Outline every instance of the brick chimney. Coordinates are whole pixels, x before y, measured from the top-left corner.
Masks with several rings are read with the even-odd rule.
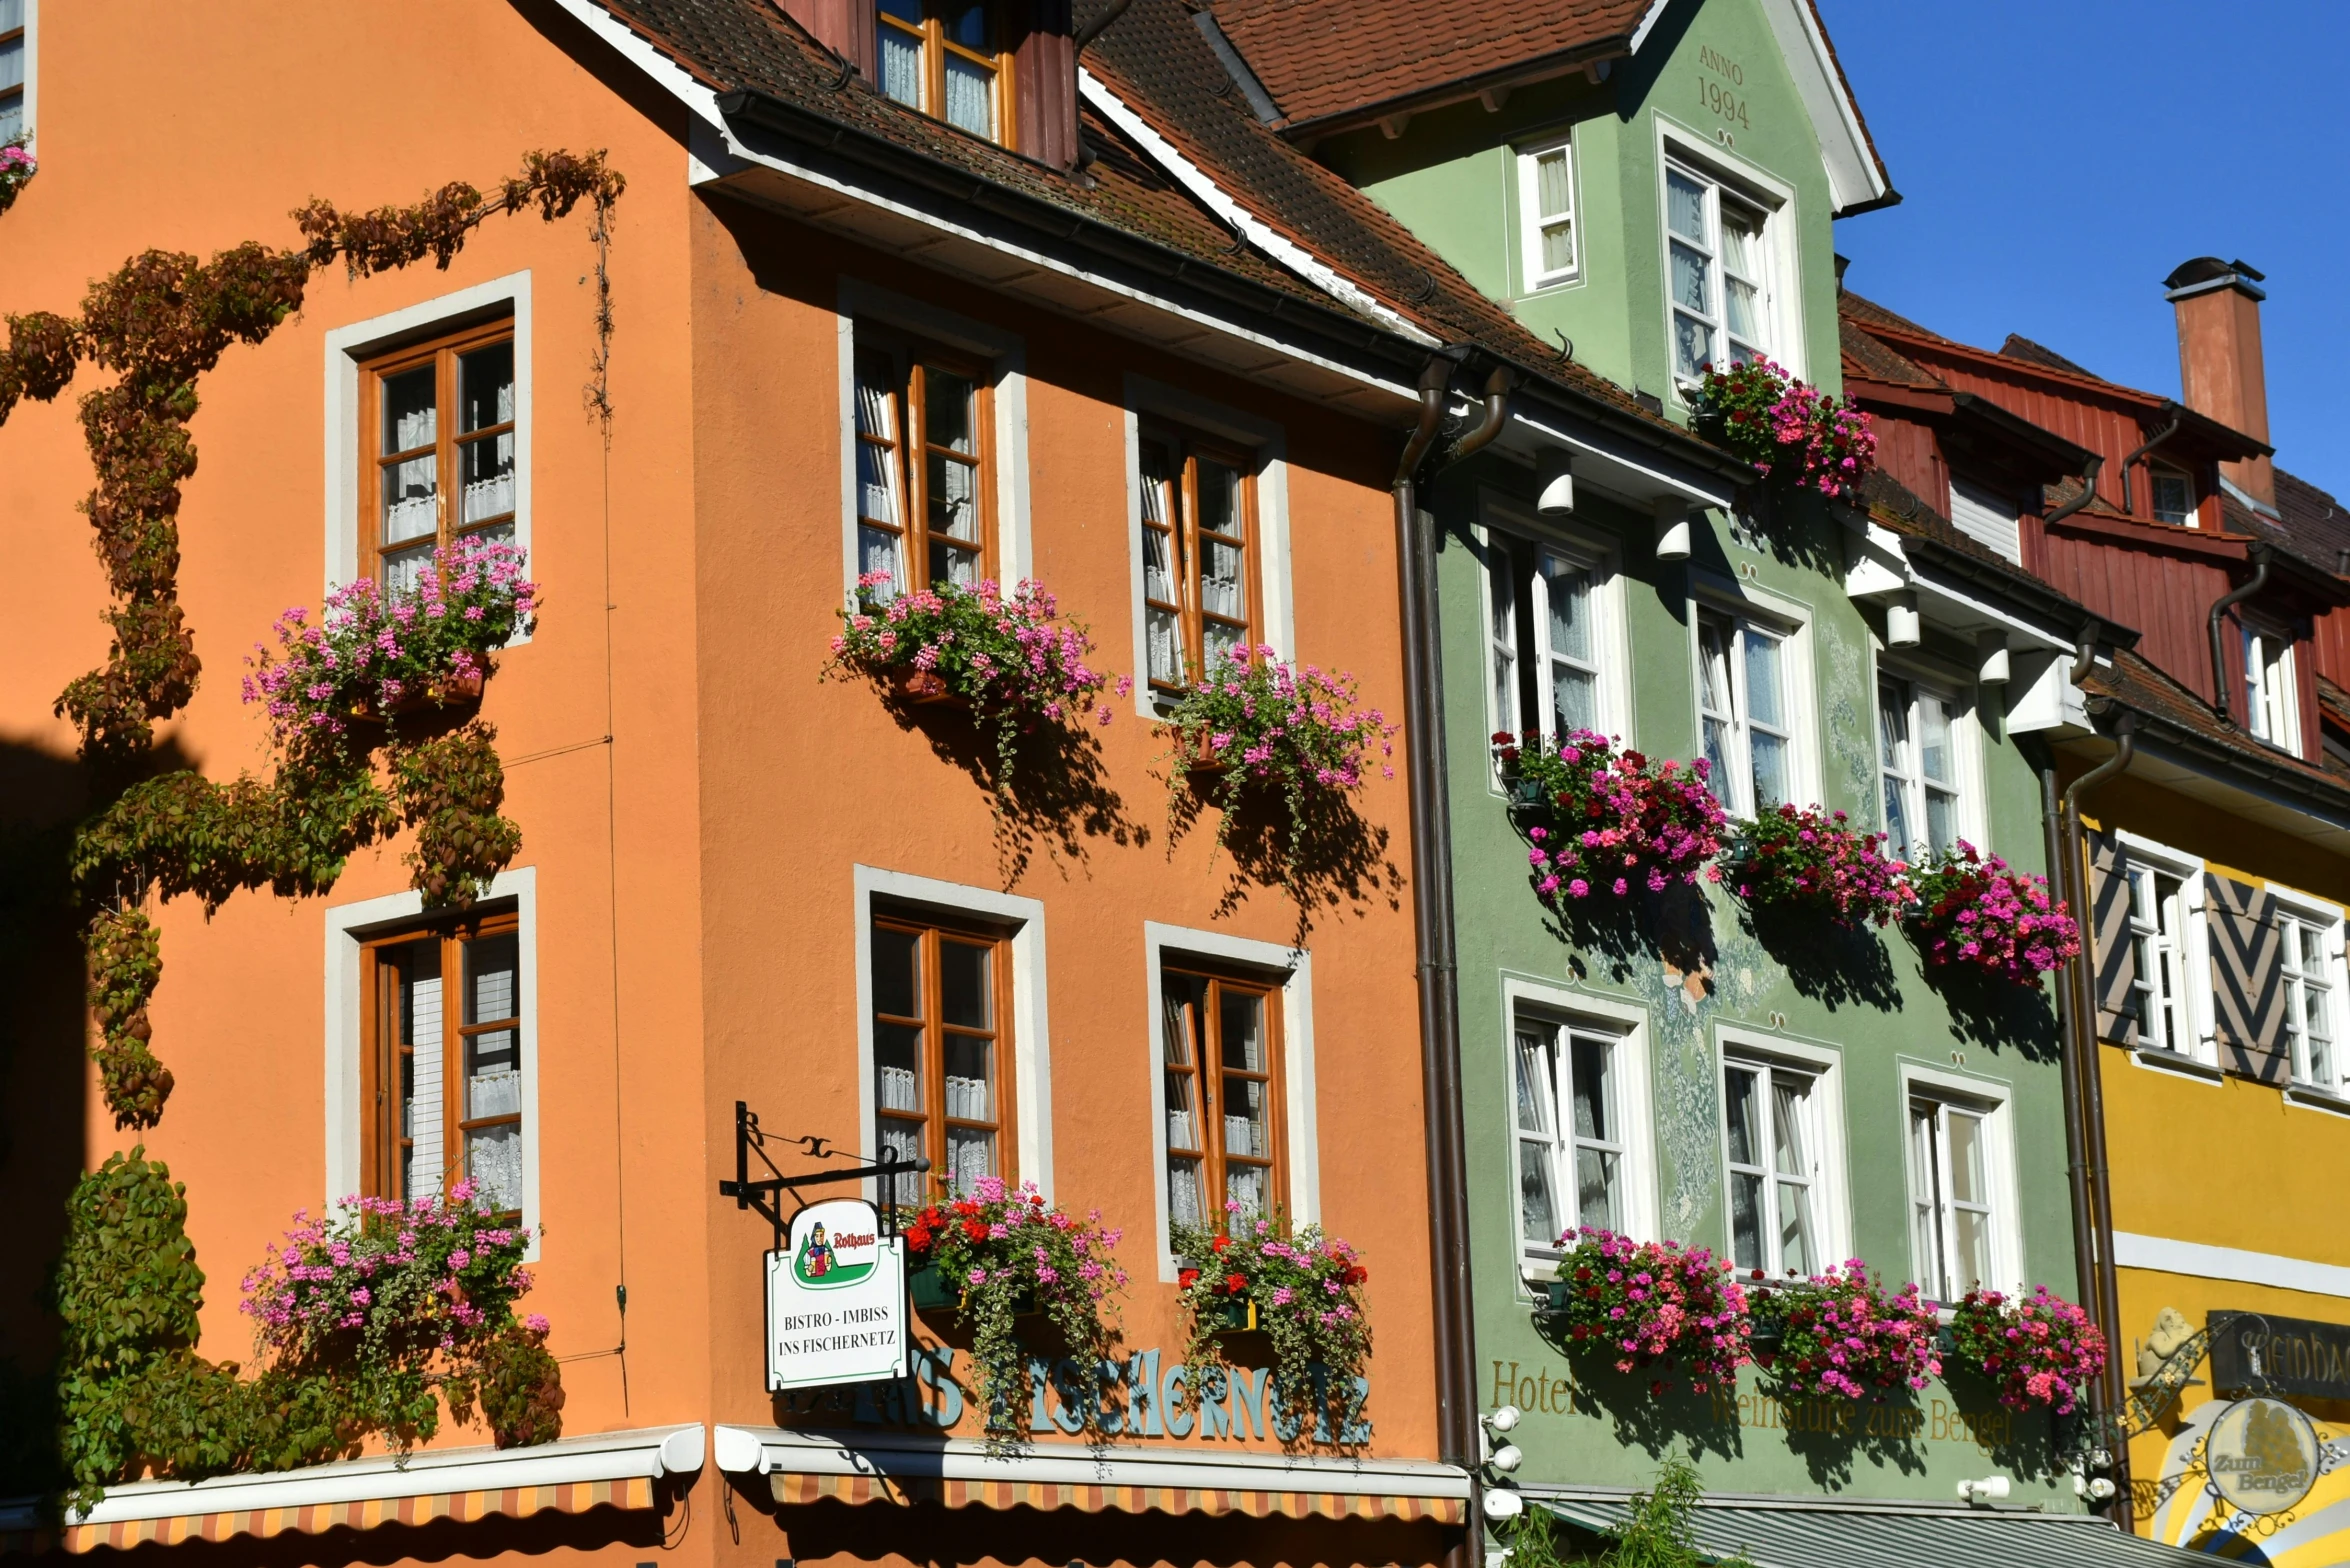
[[[2270,437],[2259,304],[2265,297],[2262,273],[2243,262],[2201,257],[2180,265],[2163,281],[2176,313],[2184,403],[2192,409],[2265,444]],[[2272,460],[2262,456],[2221,463],[2222,474],[2239,488],[2273,507],[2276,500]]]

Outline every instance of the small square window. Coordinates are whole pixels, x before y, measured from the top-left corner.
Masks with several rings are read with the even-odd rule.
[[[2150,492],[2153,515],[2157,521],[2176,526],[2197,527],[2197,512],[2193,482],[2186,473],[2156,467],[2151,474]]]

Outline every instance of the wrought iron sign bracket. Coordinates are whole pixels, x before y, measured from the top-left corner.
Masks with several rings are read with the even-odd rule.
[[[932,1167],[928,1158],[869,1161],[857,1156],[856,1166],[785,1176],[765,1150],[768,1143],[797,1145],[808,1157],[820,1159],[842,1156],[845,1152],[831,1146],[828,1139],[813,1136],[793,1137],[766,1133],[746,1102],[735,1102],[735,1178],[718,1183],[719,1196],[734,1198],[737,1209],[755,1211],[770,1221],[775,1237],[774,1250],[782,1250],[790,1219],[779,1206],[783,1194],[805,1187],[866,1178],[925,1173]],[[884,1235],[894,1233],[894,1206],[882,1206],[879,1216]],[[754,1155],[769,1174],[754,1180],[750,1163]]]

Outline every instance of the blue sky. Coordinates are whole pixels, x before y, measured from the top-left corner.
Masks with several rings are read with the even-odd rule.
[[[2280,466],[2350,499],[2350,4],[2333,0],[1816,0],[1903,204],[1837,223],[1838,251],[1851,258],[1849,287],[1948,336],[1992,349],[2016,331],[2113,380],[2176,397],[2179,387],[2175,324],[2159,282],[2179,262],[2204,254],[2243,259],[2267,275],[2263,325],[2272,437]]]

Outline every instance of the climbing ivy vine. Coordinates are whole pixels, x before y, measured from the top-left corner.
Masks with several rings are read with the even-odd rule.
[[[104,664],[67,684],[55,712],[74,723],[94,807],[74,831],[70,871],[82,918],[101,1091],[119,1127],[154,1128],[174,1086],[155,1051],[149,1005],[164,970],[149,900],[193,895],[209,913],[241,890],[297,897],[330,891],[354,851],[412,828],[411,882],[433,907],[466,906],[520,850],[520,828],[502,815],[503,775],[492,727],[477,719],[452,729],[369,726],[276,748],[271,774],[218,781],[163,763],[154,728],[190,702],[203,671],[178,592],[181,488],[198,470],[191,427],[200,381],[234,344],[259,345],[301,306],[310,276],[339,262],[354,279],[430,260],[446,269],[474,230],[492,217],[533,211],[552,222],[587,204],[601,267],[623,178],[598,153],[537,152],[491,192],[452,182],[415,205],[346,213],[316,199],[292,214],[304,243],[284,250],[249,241],[210,258],[150,249],[90,286],[78,315],[12,314],[0,360],[0,423],[22,399],[54,401],[87,369],[114,375],[77,404],[96,479],[83,503],[108,580],[112,641]],[[186,1196],[162,1166],[135,1150],[112,1157],[76,1187],[53,1298],[65,1328],[53,1399],[61,1461],[79,1498],[143,1473],[190,1479],[235,1468],[278,1469],[349,1452],[384,1420],[351,1390],[366,1379],[332,1367],[271,1368],[252,1380],[194,1353],[203,1277],[185,1233]],[[451,1350],[442,1388],[461,1418],[478,1404],[501,1441],[542,1441],[559,1431],[560,1385],[539,1329],[524,1329],[502,1303],[473,1344]],[[600,305],[590,407],[608,419],[609,294]]]

